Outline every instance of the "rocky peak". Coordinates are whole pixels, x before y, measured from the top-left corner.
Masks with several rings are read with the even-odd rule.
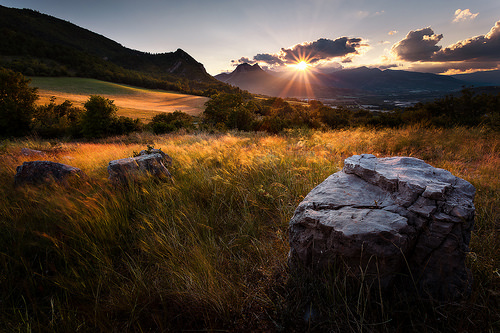
[[[257,63],[253,65],[247,64],[249,63],[244,63],[239,65],[238,65],[234,72],[237,73],[250,72],[263,71],[259,65]]]

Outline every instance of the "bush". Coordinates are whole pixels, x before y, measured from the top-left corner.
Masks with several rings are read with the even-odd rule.
[[[103,137],[107,135],[113,134],[112,128],[112,124],[116,121],[118,108],[114,105],[113,101],[98,95],[91,95],[88,101],[83,105],[86,111],[83,115],[82,120],[82,133],[85,137],[90,138]]]
[[[25,78],[22,74],[6,69],[0,67],[0,133],[4,136],[21,136],[29,133],[32,118],[35,108],[35,102],[38,98],[37,92],[36,88],[29,87],[30,80]]]
[[[83,111],[75,106],[68,100],[58,105],[55,103],[55,99],[53,96],[49,104],[37,107],[35,112],[32,125],[32,128],[35,133],[43,137],[53,137],[70,136],[74,137],[79,135],[81,131],[80,123]]]
[[[163,113],[155,115],[152,119],[150,124],[151,128],[155,134],[160,134],[172,132],[178,130],[182,128],[186,128],[188,129],[193,128],[193,117],[188,114],[178,110],[177,110],[172,113]]]

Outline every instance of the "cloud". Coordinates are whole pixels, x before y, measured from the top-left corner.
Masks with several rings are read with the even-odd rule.
[[[443,35],[436,35],[430,27],[410,32],[404,39],[392,46],[391,53],[399,60],[410,62],[409,67],[413,70],[425,71],[437,73],[441,73],[464,72],[476,70],[496,69],[500,68],[500,21],[497,21],[487,34],[474,37],[463,40],[444,48],[436,44],[442,39]]]
[[[394,35],[398,33],[398,31],[396,30],[391,30],[393,31],[389,31],[388,34],[389,35]]]
[[[500,69],[499,62],[466,62],[430,62],[420,63],[420,62],[411,64],[408,68],[410,70],[422,72],[453,74],[461,73],[472,72],[479,70],[489,70]]]
[[[310,42],[306,42],[287,48],[283,48],[276,54],[262,53],[255,55],[252,59],[245,57],[231,61],[234,66],[245,62],[251,64],[256,63],[273,68],[281,67],[290,64],[294,64],[302,60],[304,60],[311,64],[321,65],[325,62],[330,62],[337,57],[348,62],[355,55],[359,54],[358,49],[369,46],[360,38],[341,37],[334,40],[323,38]]]
[[[284,64],[283,60],[278,56],[270,54],[258,54],[252,58],[256,61],[254,62],[264,62],[270,65],[276,65],[280,66]]]
[[[231,63],[235,66],[239,65],[240,64],[246,63],[250,64],[254,64],[256,62],[246,57],[241,57],[240,59],[236,60],[231,60]]]
[[[364,41],[360,38],[355,38],[341,37],[334,40],[322,38],[316,41],[297,44],[288,49],[282,48],[281,50],[280,57],[288,64],[297,62],[300,59],[307,59],[308,62],[313,63],[323,60],[328,60],[339,57],[345,57],[345,56],[358,54],[358,49],[367,45],[362,43]]]
[[[435,53],[442,48],[436,44],[443,38],[443,34],[436,35],[430,27],[409,32],[405,38],[392,46],[391,51],[399,60],[414,62],[415,61],[428,61]]]
[[[480,13],[471,13],[470,9],[460,10],[462,9],[457,9],[455,12],[455,17],[453,21],[455,23],[463,21],[472,20],[476,18],[479,14]]]
[[[477,62],[500,61],[500,21],[497,21],[495,25],[486,35],[482,35],[467,39],[467,40],[460,41],[441,50],[435,53],[431,58],[432,61],[437,61],[441,62],[448,61],[472,61]]]
[[[387,69],[400,67],[400,65],[398,64],[388,64],[386,65],[378,65],[373,67],[378,68],[382,70],[383,70]]]

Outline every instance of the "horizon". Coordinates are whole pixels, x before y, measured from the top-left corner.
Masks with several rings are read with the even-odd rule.
[[[62,19],[111,39],[128,48],[151,53],[168,53],[180,48],[202,63],[210,75],[231,72],[241,63],[257,64],[264,70],[279,71],[288,70],[300,72],[331,72],[337,70],[363,67],[385,69],[394,69],[441,74],[457,74],[500,69],[500,3],[488,0],[478,0],[472,6],[465,1],[442,4],[425,0],[419,4],[398,2],[394,0],[371,2],[361,1],[354,3],[343,0],[329,2],[321,0],[283,2],[274,0],[256,1],[250,6],[245,2],[220,0],[209,3],[193,0],[181,2],[146,0],[142,2],[104,0],[81,3],[76,1],[49,0],[42,3],[35,0],[0,0],[0,4],[7,7],[32,9]]]

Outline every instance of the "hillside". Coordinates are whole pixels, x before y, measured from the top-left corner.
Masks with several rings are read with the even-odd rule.
[[[28,9],[17,9],[0,6],[0,66],[10,68],[30,76],[75,76],[93,78],[114,82],[130,84],[150,88],[158,88],[200,94],[204,90],[215,89],[226,90],[231,89],[222,84],[207,73],[203,65],[181,49],[169,53],[151,54],[127,48],[108,38],[60,19]]]
[[[90,95],[99,95],[114,101],[114,103],[118,108],[118,115],[134,118],[138,118],[148,123],[156,114],[166,112],[171,112],[179,110],[194,116],[199,116],[204,110],[208,98],[204,97],[135,87],[92,79],[80,78],[63,78],[41,77],[32,77],[31,86],[37,87],[40,98],[37,102],[38,105],[43,105],[49,103],[52,97],[56,97],[56,103],[61,103],[66,100],[71,101],[77,107],[83,108],[83,104],[87,101]]]

